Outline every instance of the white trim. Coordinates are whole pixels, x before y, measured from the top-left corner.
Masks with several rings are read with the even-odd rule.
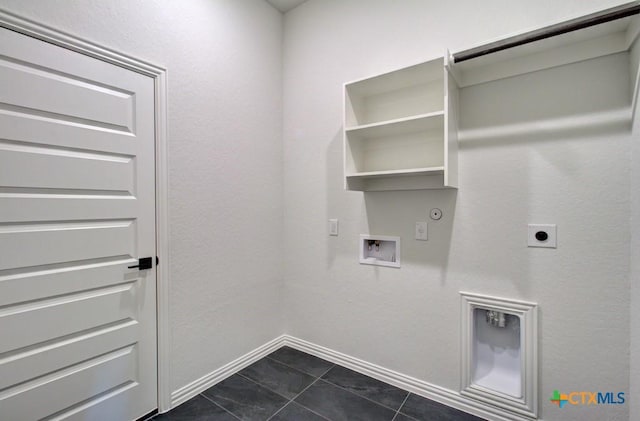
[[[19,16],[4,9],[0,9],[0,25],[6,28],[76,52],[149,76],[156,79],[161,72],[166,72],[165,68],[158,66],[99,45],[95,43],[67,33],[63,31],[29,19]]]
[[[161,263],[157,270],[157,300],[158,382],[157,387],[159,412],[166,412],[170,407],[170,388],[171,382],[169,366],[170,362],[169,321],[168,307],[169,287],[168,210],[168,175],[167,152],[167,69],[115,51],[48,26],[19,16],[0,8],[0,26],[14,31],[100,60],[153,78],[155,90],[155,143],[156,155],[155,159],[156,171],[156,251]]]
[[[169,236],[169,205],[168,201],[169,185],[168,162],[168,130],[167,126],[168,82],[168,72],[164,70],[159,72],[155,80],[156,102],[155,112],[156,116],[156,251],[160,264],[156,266],[157,280],[156,286],[157,304],[157,322],[158,404],[159,413],[167,412],[171,407],[171,382],[170,359],[171,344],[170,339],[169,299],[170,287],[170,276],[169,265],[170,259]]]
[[[525,417],[536,418],[538,410],[538,372],[537,339],[537,304],[521,301],[464,292],[460,292],[461,296],[461,378],[460,383],[461,395],[520,414]],[[521,383],[522,397],[515,397],[483,387],[473,382],[473,372],[474,313],[475,309],[489,309],[514,315],[520,318],[521,356]]]
[[[283,335],[259,347],[202,377],[178,389],[171,394],[171,406],[172,408],[177,406],[227,378],[233,375],[269,354],[285,345],[285,340],[286,336]]]

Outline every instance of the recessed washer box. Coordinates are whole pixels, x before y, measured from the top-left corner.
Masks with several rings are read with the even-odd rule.
[[[360,263],[365,264],[400,268],[400,256],[400,237],[394,236],[384,236],[380,235],[360,234]]]

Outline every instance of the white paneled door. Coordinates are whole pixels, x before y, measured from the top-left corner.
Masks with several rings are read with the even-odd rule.
[[[133,420],[157,408],[154,129],[154,79],[0,27],[0,420],[15,421],[42,420]],[[147,270],[128,268],[145,256],[153,257],[154,267]]]

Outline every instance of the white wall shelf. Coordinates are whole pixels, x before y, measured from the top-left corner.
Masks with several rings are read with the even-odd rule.
[[[351,179],[363,178],[386,177],[404,176],[417,175],[442,175],[444,172],[444,167],[429,167],[427,168],[417,168],[394,170],[374,171],[364,172],[348,175],[347,177]]]
[[[380,75],[348,83],[344,87],[345,112],[344,121],[344,164],[345,186],[347,190],[367,191],[406,190],[457,187],[457,85],[445,68],[445,58],[439,58],[430,61]]]
[[[397,135],[431,129],[442,128],[444,124],[444,111],[438,111],[429,113],[390,120],[372,123],[346,128],[345,132],[349,134],[364,137],[378,137],[392,135]]]

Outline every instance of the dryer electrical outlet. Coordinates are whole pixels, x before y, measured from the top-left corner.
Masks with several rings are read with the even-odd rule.
[[[528,247],[551,248],[557,248],[557,228],[555,224],[528,224]]]

